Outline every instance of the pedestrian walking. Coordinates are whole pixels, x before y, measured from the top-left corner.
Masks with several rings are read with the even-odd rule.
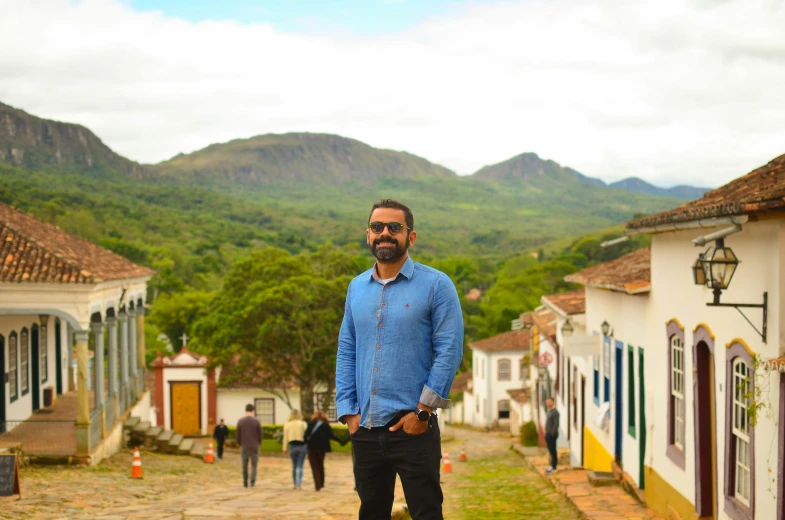
[[[220,419],[219,424],[215,426],[213,437],[216,442],[217,458],[222,461],[223,454],[224,444],[229,435],[228,427],[224,423],[224,419]]]
[[[545,436],[547,447],[551,457],[551,466],[546,471],[547,474],[556,471],[558,455],[557,454],[557,441],[559,430],[560,415],[555,406],[553,398],[549,397],[545,400],[548,411],[546,415]]]
[[[372,268],[354,279],[348,286],[344,316],[339,336],[336,371],[336,400],[338,416],[348,427],[354,452],[354,474],[360,501],[359,520],[389,518],[392,510],[396,475],[400,476],[412,520],[443,519],[440,479],[441,438],[435,410],[449,406],[449,393],[463,350],[463,319],[457,291],[448,276],[437,270],[413,261],[407,252],[417,239],[412,211],[399,201],[387,199],[373,205],[366,230],[366,243],[377,261]]]
[[[305,441],[305,435],[308,425],[303,419],[299,410],[293,409],[283,428],[283,451],[289,454],[292,462],[292,476],[294,489],[301,489],[304,467],[304,461],[306,456],[307,448]]]
[[[262,437],[262,428],[260,423],[254,415],[254,407],[252,404],[246,405],[246,415],[238,421],[236,432],[236,440],[241,449],[241,457],[243,481],[244,488],[249,486],[249,474],[248,467],[249,461],[251,466],[250,477],[250,486],[254,487],[257,474],[257,468]]]
[[[304,434],[307,447],[307,455],[309,463],[311,467],[316,491],[318,491],[324,487],[325,479],[324,460],[327,452],[331,451],[330,441],[333,440],[338,442],[342,442],[334,433],[325,412],[321,410],[317,410],[313,415]]]

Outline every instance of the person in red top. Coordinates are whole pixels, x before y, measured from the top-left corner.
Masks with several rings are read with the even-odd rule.
[[[241,457],[243,480],[244,487],[248,487],[249,481],[248,466],[249,460],[251,464],[250,481],[250,486],[254,487],[257,474],[257,468],[262,437],[262,428],[260,423],[254,415],[254,406],[249,403],[246,407],[246,416],[238,421],[236,432],[236,439],[238,444],[241,448]]]

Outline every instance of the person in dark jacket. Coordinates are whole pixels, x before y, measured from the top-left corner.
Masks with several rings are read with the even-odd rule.
[[[546,417],[545,432],[545,436],[547,447],[551,457],[551,465],[546,471],[547,474],[556,471],[558,455],[557,457],[557,441],[559,430],[559,423],[560,419],[558,410],[556,410],[553,398],[549,397],[546,400],[546,406],[548,409]]]
[[[307,456],[311,467],[316,491],[318,491],[324,487],[325,474],[324,469],[324,460],[326,453],[331,451],[330,441],[333,440],[340,443],[341,441],[334,433],[330,426],[329,421],[324,411],[318,409],[313,415],[305,432],[304,436],[307,447]]]
[[[248,467],[249,461],[251,466],[250,477],[250,486],[254,487],[257,474],[257,467],[263,432],[260,422],[254,415],[254,407],[251,403],[246,406],[246,415],[238,421],[236,432],[236,440],[241,449],[241,457],[243,480],[244,487],[248,487],[249,481],[249,476]]]
[[[215,439],[216,443],[217,456],[219,460],[222,460],[224,444],[229,434],[228,427],[224,424],[224,420],[221,418],[219,424],[215,426],[213,437]]]

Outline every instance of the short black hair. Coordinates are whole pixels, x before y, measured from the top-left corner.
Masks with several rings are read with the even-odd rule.
[[[369,215],[369,223],[374,211],[379,208],[391,208],[400,210],[404,212],[406,225],[410,230],[414,230],[414,218],[411,209],[402,203],[392,199],[382,199],[381,201],[374,204]]]
[[[247,404],[246,407],[246,412],[253,412],[254,410],[254,406],[251,404]]]

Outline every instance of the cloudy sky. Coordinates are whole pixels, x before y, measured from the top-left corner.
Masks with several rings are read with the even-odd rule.
[[[636,175],[662,187],[682,183],[712,187],[723,184],[785,152],[785,0],[606,0],[221,0],[0,0],[0,101],[42,117],[85,124],[118,153],[141,162],[156,162],[218,142],[267,133],[302,131],[337,133],[378,147],[410,151],[465,175],[528,150],[607,181]]]

